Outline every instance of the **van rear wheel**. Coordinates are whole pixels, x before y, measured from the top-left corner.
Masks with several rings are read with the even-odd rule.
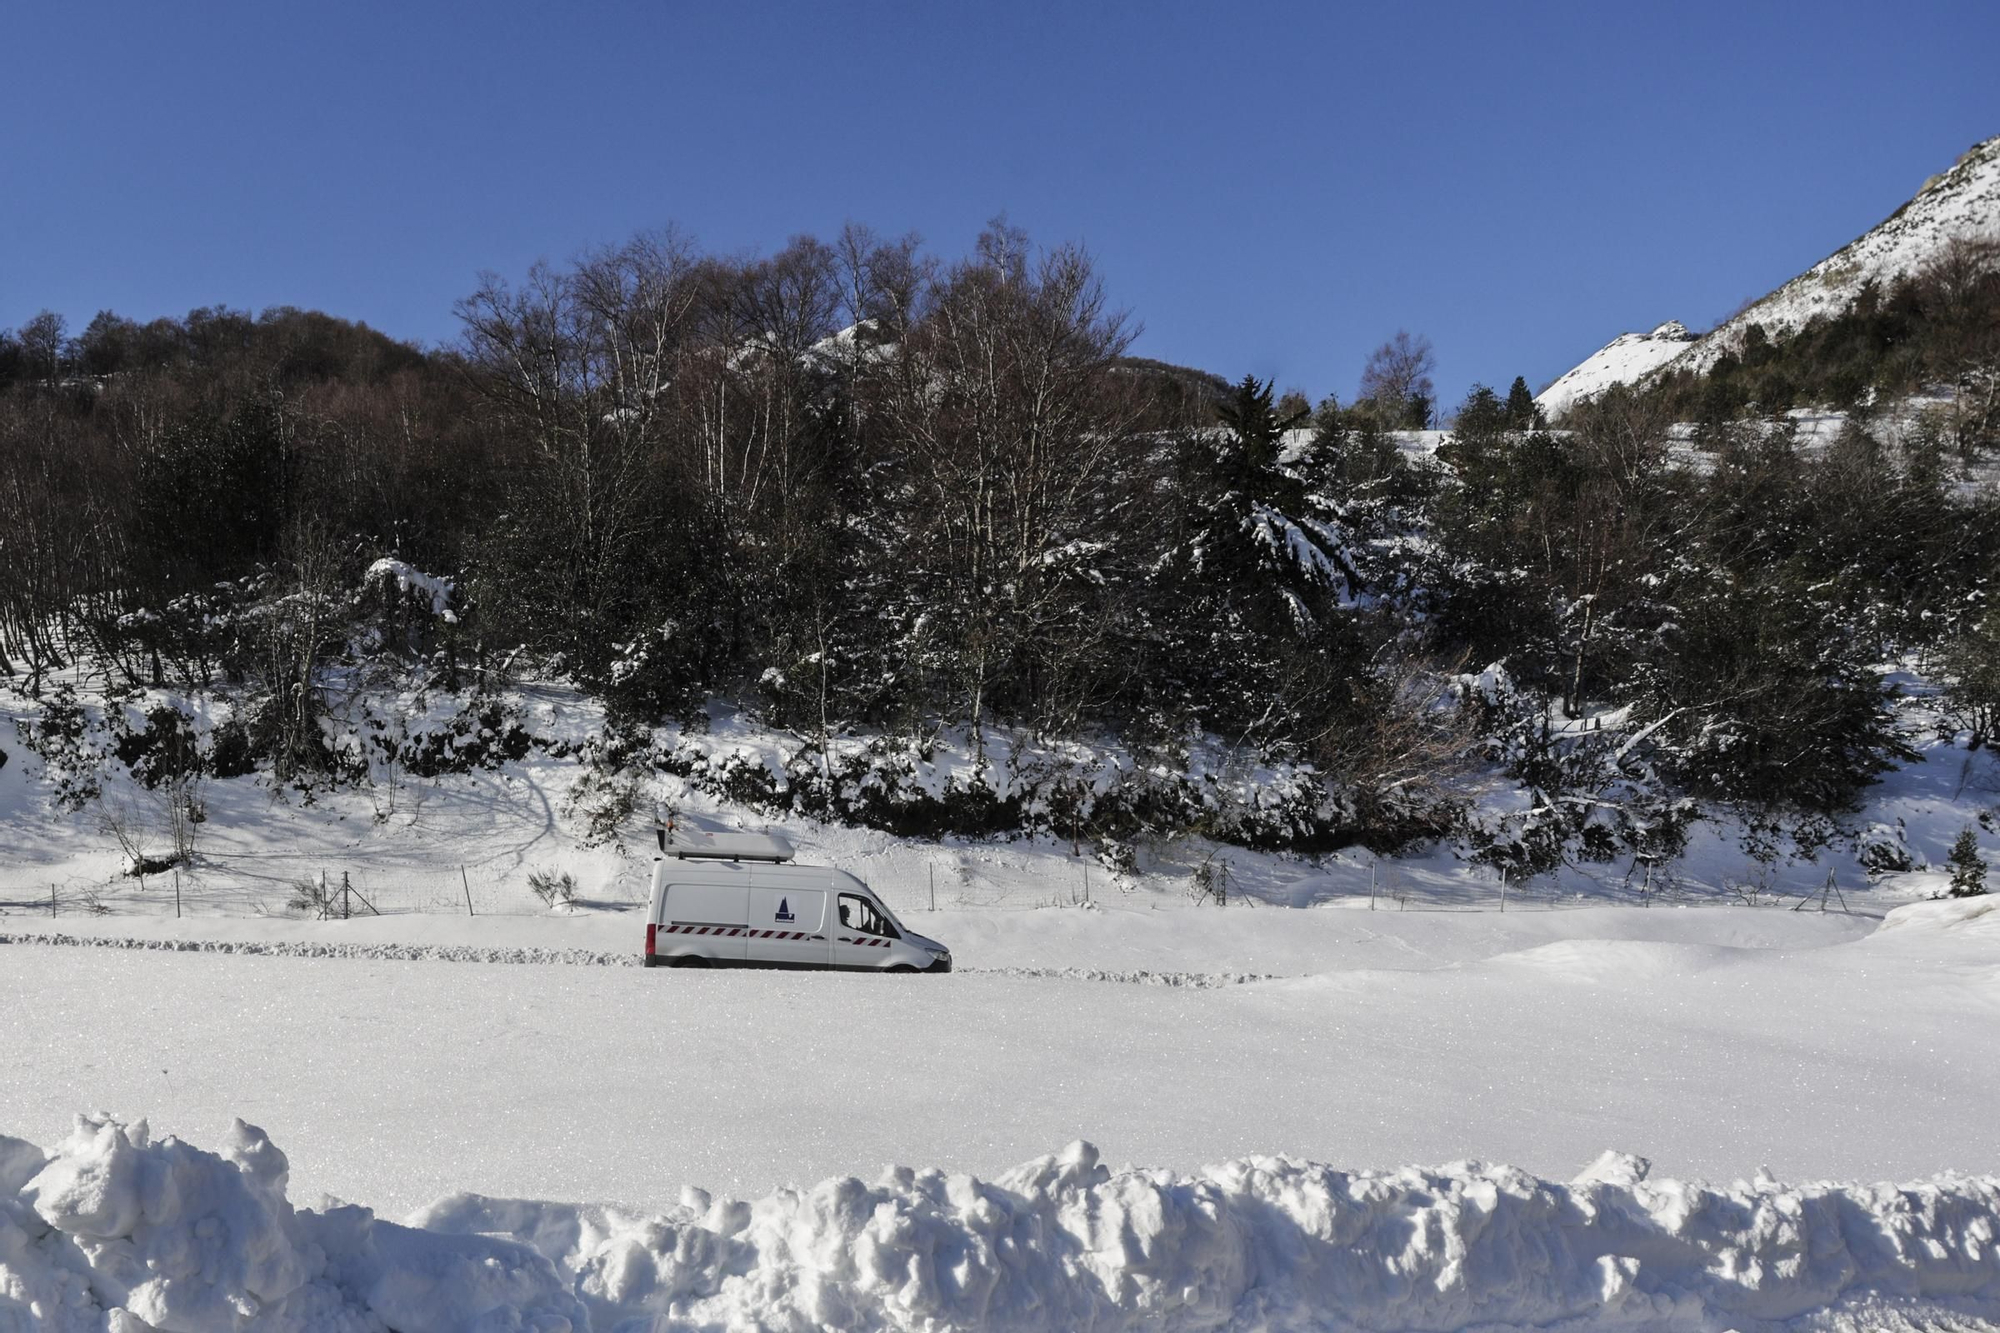
[[[683,955],[673,959],[673,965],[677,967],[690,968],[705,968],[709,966],[709,959],[697,955]]]

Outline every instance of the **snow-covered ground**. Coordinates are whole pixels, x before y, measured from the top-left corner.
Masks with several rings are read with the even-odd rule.
[[[1259,951],[1245,937],[1298,933],[1289,916],[1326,919],[1314,971],[1208,989],[977,971],[943,978],[664,972],[612,967],[241,956],[11,944],[0,999],[16,1020],[0,1035],[1,1109],[13,1132],[52,1142],[78,1109],[146,1110],[157,1128],[197,1137],[243,1114],[287,1141],[303,1187],[403,1210],[451,1190],[664,1205],[686,1184],[748,1194],[900,1160],[991,1173],[1073,1137],[1091,1136],[1116,1157],[1187,1169],[1227,1156],[1278,1149],[1354,1166],[1481,1157],[1562,1176],[1606,1148],[1641,1149],[1673,1173],[1728,1178],[1768,1164],[1789,1175],[1894,1176],[2000,1168],[2000,1125],[1972,1112],[2000,1093],[1994,1050],[2000,915],[1971,918],[1930,902],[1905,908],[1887,931],[1865,918],[1725,907],[1491,915],[1346,911],[1244,914],[1224,963],[1306,962],[1310,950],[1295,938]],[[1193,922],[1146,953],[1128,942],[1120,962],[1162,973],[1202,960]],[[1059,968],[1093,951],[1074,940],[1013,955]],[[984,949],[947,919],[937,929],[972,960]],[[1065,913],[1083,934],[1099,914]]]
[[[377,1303],[390,1327],[457,1327],[494,1302],[607,1327],[661,1315],[661,1327],[1508,1327],[1579,1318],[1591,1328],[1986,1327],[2000,1315],[1998,1220],[2000,900],[1910,904],[1883,921],[1743,907],[1496,914],[1267,910],[1228,917],[1238,938],[1328,920],[1315,975],[1202,990],[1028,976],[870,977],[285,958],[11,945],[1,974],[0,1117],[25,1140],[58,1146],[79,1106],[150,1113],[149,1133],[231,1145],[249,1180],[183,1146],[131,1146],[106,1124],[86,1124],[47,1172],[25,1147],[0,1154],[0,1302],[86,1289],[191,1329],[226,1328],[231,1282],[277,1309],[304,1283],[321,1316]],[[238,1114],[288,1147],[292,1197],[360,1200],[428,1229],[415,1234],[348,1210],[292,1216],[271,1198],[285,1183],[261,1135],[227,1128]],[[1779,1180],[1917,1178],[1971,1171],[1907,1189],[1780,1186]],[[222,1292],[159,1281],[189,1268],[217,1276]],[[1024,914],[1089,929],[1105,912]],[[1653,1174],[1602,1150],[1642,1147]],[[1337,1168],[1255,1156],[1273,1147]],[[532,1243],[555,1267],[494,1238]]]
[[[638,970],[648,811],[615,843],[587,847],[570,799],[580,765],[539,751],[505,769],[280,799],[257,778],[207,783],[198,865],[181,877],[127,878],[101,809],[143,828],[150,797],[111,772],[101,808],[53,815],[32,756],[0,767],[0,1131],[57,1150],[61,1180],[128,1182],[52,1191],[38,1150],[0,1144],[0,1330],[63,1325],[17,1303],[71,1297],[83,1328],[96,1304],[175,1313],[171,1328],[329,1327],[364,1309],[391,1328],[465,1327],[491,1304],[526,1311],[523,1326],[966,1328],[1456,1328],[1578,1321],[1595,1328],[1994,1327],[2000,1157],[2000,908],[1993,899],[1932,903],[1945,847],[1999,795],[1992,759],[1927,734],[1923,698],[1910,703],[1921,760],[1888,776],[1822,859],[1752,864],[1729,823],[1709,824],[1649,896],[1622,862],[1506,885],[1447,846],[1381,862],[1361,851],[1310,860],[1188,842],[1148,848],[1137,874],[1117,875],[1057,840],[926,842],[792,820],[802,857],[852,868],[959,960],[945,978]],[[144,1285],[191,1256],[268,1307],[268,1326]],[[294,881],[326,872],[381,910],[334,921],[286,908]],[[663,784],[685,824],[765,828],[757,812]],[[539,727],[585,732],[597,721],[586,700],[546,688],[523,696]],[[1869,881],[1854,863],[1853,838],[1872,831],[1929,868]],[[1230,865],[1228,907],[1190,900],[1190,869],[1211,854]],[[550,911],[525,886],[536,868],[573,873],[578,902]],[[347,1199],[420,1224],[412,1232],[352,1210],[291,1214],[274,1189],[305,1205]],[[1784,1186],[1777,1181],[1916,1179],[1972,1172],[1905,1190]],[[63,1148],[75,1114],[149,1116],[147,1135],[94,1123]],[[777,742],[730,723],[704,742],[763,755]],[[233,1185],[222,1161],[157,1139],[226,1147],[256,1179]],[[114,1201],[133,1179],[182,1181],[133,1209]],[[236,1116],[263,1127],[291,1158],[284,1183],[260,1134],[230,1131]],[[272,1239],[257,1250],[237,1222],[254,1214]]]

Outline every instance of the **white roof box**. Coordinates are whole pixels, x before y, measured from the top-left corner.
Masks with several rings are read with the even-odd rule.
[[[677,841],[665,849],[668,855],[684,859],[721,859],[778,862],[790,861],[795,854],[793,846],[782,835],[750,833],[714,834],[695,832],[684,836],[688,841]]]

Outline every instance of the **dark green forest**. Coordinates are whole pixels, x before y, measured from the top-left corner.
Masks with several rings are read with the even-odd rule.
[[[1309,768],[1334,799],[1290,843],[1392,845],[1453,830],[1461,775],[1498,766],[1531,785],[1545,814],[1503,855],[1524,861],[1671,849],[1700,802],[1836,816],[1907,747],[1880,666],[1914,654],[1942,682],[1964,743],[1984,745],[2000,707],[2000,508],[1979,471],[2000,444],[2000,264],[1969,246],[1793,335],[1752,335],[1711,370],[1618,389],[1547,423],[1521,380],[1439,410],[1422,339],[1388,339],[1347,404],[1129,356],[1131,327],[1082,252],[996,226],[955,261],[859,228],[753,260],[718,257],[670,230],[480,286],[459,301],[460,339],[426,350],[318,311],[206,309],[142,323],[105,311],[74,334],[51,314],[0,336],[0,677],[36,697],[82,675],[109,690],[230,691],[252,721],[197,762],[304,784],[345,780],[316,725],[326,681],[364,661],[394,663],[481,706],[517,679],[567,679],[607,701],[616,728],[699,718],[720,697],[823,753],[836,735],[1098,737],[1170,764],[1196,735]],[[855,818],[830,769],[769,800]],[[1788,408],[1845,411],[1837,441],[1806,448]],[[1005,830],[1018,811],[940,812],[938,825]],[[1094,817],[1114,835],[1152,816],[1106,803]],[[1442,419],[1451,432],[1434,451],[1401,433]],[[380,562],[451,585],[384,579]]]

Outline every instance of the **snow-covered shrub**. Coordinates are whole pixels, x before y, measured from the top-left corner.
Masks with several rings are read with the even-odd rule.
[[[134,730],[120,712],[113,714],[114,754],[148,790],[201,775],[206,763],[192,722],[188,716],[170,704],[161,703],[144,710],[144,725]]]
[[[1898,692],[1873,670],[1871,649],[1860,633],[1814,591],[1795,589],[1776,579],[1754,583],[1706,573],[1683,590],[1676,622],[1662,635],[1670,648],[1641,669],[1633,720],[1651,727],[1648,742],[1661,773],[1695,795],[1772,807],[1832,813],[1849,809],[1866,786],[1895,762],[1915,757],[1896,728],[1891,706]]]
[[[364,781],[367,775],[365,759],[341,741],[340,731],[331,718],[315,715],[310,718],[312,725],[300,727],[297,708],[281,693],[269,693],[248,703],[246,727],[250,753],[256,760],[282,769],[286,783],[307,792],[316,785],[336,786]]]
[[[448,773],[464,773],[477,769],[498,770],[506,763],[524,759],[532,747],[532,740],[507,702],[494,696],[475,694],[441,722],[434,722],[419,729],[405,725],[401,738],[380,731],[370,738],[377,749],[412,775],[429,778]]]
[[[622,832],[639,808],[642,778],[651,765],[651,731],[635,722],[613,718],[607,721],[604,732],[586,741],[580,751],[585,767],[566,795],[564,813],[582,824],[580,839],[586,846],[617,845]]]
[[[53,789],[53,801],[60,810],[80,811],[102,791],[101,771],[105,757],[102,749],[91,740],[91,732],[101,730],[79,698],[73,685],[65,680],[43,700],[37,717],[16,719],[15,726],[23,746],[42,761],[45,778]]]
[[[1557,725],[1546,704],[1510,691],[1485,707],[1486,756],[1527,787],[1526,804],[1485,803],[1468,812],[1463,829],[1479,860],[1525,874],[1541,873],[1573,861],[1609,862],[1626,856],[1660,865],[1680,856],[1699,811],[1696,803],[1657,774],[1647,732],[1615,719],[1610,729],[1598,722]]]
[[[541,870],[529,873],[527,880],[530,889],[545,906],[552,907],[571,904],[575,899],[577,888],[576,882],[572,873]]]
[[[844,744],[827,756],[812,743],[760,734],[753,742],[686,733],[662,745],[653,762],[706,794],[769,811],[805,814],[916,837],[1036,835],[1093,843],[1192,833],[1266,849],[1322,850],[1367,836],[1393,846],[1416,836],[1434,836],[1450,826],[1450,814],[1427,797],[1413,797],[1377,824],[1361,824],[1353,794],[1308,763],[1283,758],[1229,757],[1207,739],[1187,752],[1136,757],[1111,742],[1046,749],[994,730],[986,736],[984,764],[969,737],[959,734],[916,743],[892,734]]]
[[[604,684],[605,697],[617,709],[641,717],[684,716],[697,710],[709,671],[708,653],[698,635],[674,619],[670,618],[636,635],[628,642],[612,645],[615,650]]]
[[[1104,838],[1098,843],[1095,855],[1096,861],[1116,877],[1136,876],[1138,870],[1137,859],[1137,848],[1131,841],[1117,838]]]
[[[1875,822],[1854,839],[1856,858],[1864,871],[1871,875],[1906,872],[1916,868],[1916,859],[1908,846],[1900,822],[1897,827]]]
[[[329,915],[329,907],[338,894],[328,888],[324,880],[307,876],[293,879],[288,885],[289,893],[286,905],[287,911],[323,918]]]
[[[250,733],[242,721],[233,714],[218,723],[211,731],[208,754],[209,773],[216,778],[225,779],[248,775],[256,770],[256,759]]]

